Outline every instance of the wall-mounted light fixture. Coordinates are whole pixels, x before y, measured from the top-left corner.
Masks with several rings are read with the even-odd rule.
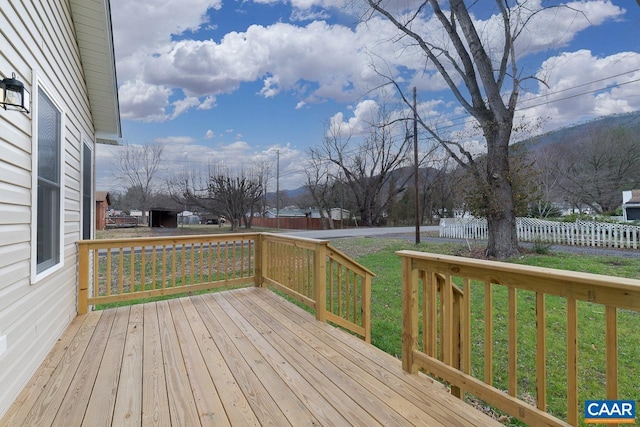
[[[13,73],[11,78],[5,78],[0,81],[0,105],[6,110],[14,110],[21,111],[25,113],[29,113],[30,98],[29,93],[25,88],[23,83],[16,79],[15,73]]]

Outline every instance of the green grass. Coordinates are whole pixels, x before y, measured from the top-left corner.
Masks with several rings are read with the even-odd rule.
[[[469,255],[469,248],[462,244],[422,244],[417,247],[408,241],[358,238],[337,240],[331,243],[346,253],[355,255],[356,260],[377,274],[372,283],[371,309],[372,327],[372,343],[389,354],[401,357],[401,263],[395,251],[405,249],[455,255]],[[578,316],[579,401],[582,405],[586,399],[605,399],[605,381],[604,306],[579,301]],[[547,333],[547,388],[549,412],[561,418],[566,417],[566,304],[564,299],[548,295],[545,300]],[[557,253],[540,254],[532,253],[507,262],[631,278],[640,278],[640,264],[637,259]],[[521,399],[533,403],[536,393],[535,358],[535,293],[527,291],[518,291],[517,305],[518,327],[518,392]],[[636,399],[640,394],[640,334],[636,333],[640,322],[640,313],[619,309],[618,321],[619,333],[619,397],[627,399]],[[507,338],[507,289],[501,286],[493,286],[494,312],[494,357],[493,366],[495,387],[507,390],[506,366]],[[472,286],[472,347],[475,351],[472,355],[472,374],[477,378],[483,379],[483,309],[484,285],[475,282]],[[471,248],[474,253],[482,252],[482,248]],[[369,240],[378,240],[374,246]],[[509,424],[518,424],[514,419]]]

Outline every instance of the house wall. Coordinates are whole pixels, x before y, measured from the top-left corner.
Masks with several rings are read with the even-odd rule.
[[[32,211],[32,154],[38,145],[33,136],[33,120],[37,119],[33,111],[28,114],[0,109],[0,339],[6,338],[6,348],[0,357],[0,417],[4,414],[76,313],[76,242],[81,236],[81,144],[83,138],[93,144],[94,134],[85,84],[68,0],[0,0],[0,72],[3,77],[11,76],[12,71],[24,83],[34,103],[37,93],[37,82],[41,83],[47,92],[62,110],[63,168],[62,238],[63,242],[62,267],[40,280],[32,276],[32,244]]]

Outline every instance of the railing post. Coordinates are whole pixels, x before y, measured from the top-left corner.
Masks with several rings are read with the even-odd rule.
[[[78,248],[79,256],[78,260],[79,264],[78,273],[78,300],[77,305],[78,314],[86,314],[88,311],[88,300],[89,278],[89,248],[87,244],[82,242],[78,242]]]
[[[313,274],[314,292],[316,319],[323,322],[326,322],[326,271],[327,245],[325,241],[324,243],[315,244]]]
[[[411,258],[406,256],[402,258],[402,273],[403,277],[402,282],[403,289],[402,294],[402,320],[403,324],[402,341],[402,364],[403,370],[413,374],[417,373],[418,369],[413,362],[413,352],[418,348],[418,270],[413,268],[413,262]]]
[[[371,343],[371,309],[370,305],[371,295],[371,279],[372,281],[371,274],[365,273],[363,278],[362,301],[362,308],[363,312],[362,316],[363,322],[363,326],[365,333],[364,339],[366,343]]]
[[[461,324],[462,302],[463,296],[461,292],[453,292],[453,301],[452,313],[453,317],[452,334],[452,367],[456,368],[457,370],[462,371],[461,358],[461,353],[462,341],[461,337],[462,333]],[[463,398],[463,393],[460,387],[451,385],[451,394],[459,398]]]
[[[262,256],[266,254],[263,247],[264,241],[263,235],[260,233],[255,236],[254,253],[254,263],[255,261],[254,270],[254,287],[261,287],[262,285],[263,269],[265,265],[265,261]]]

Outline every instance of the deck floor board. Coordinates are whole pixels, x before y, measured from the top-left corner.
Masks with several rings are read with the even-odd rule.
[[[266,289],[246,288],[90,313],[75,320],[10,409],[0,421],[0,426],[63,424],[67,426],[92,425],[255,426],[430,425],[463,426],[472,425],[483,426],[500,424],[447,393],[443,386],[422,375],[411,375],[403,371],[399,360],[348,334],[316,320],[313,316]]]

